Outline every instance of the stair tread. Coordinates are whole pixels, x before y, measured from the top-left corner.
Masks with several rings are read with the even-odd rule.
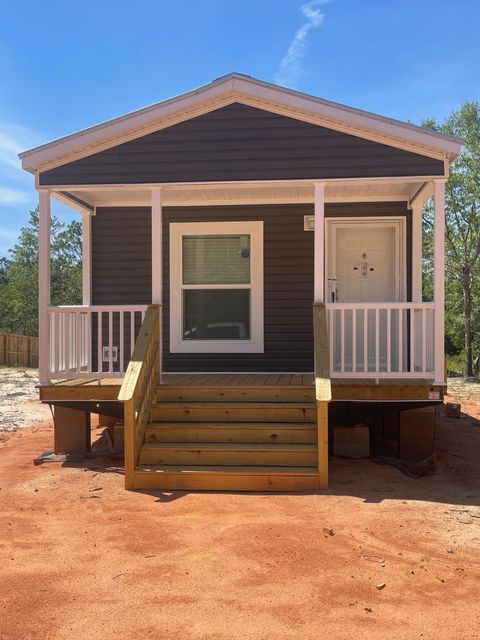
[[[156,420],[146,424],[146,429],[172,429],[176,428],[183,429],[227,429],[231,430],[240,429],[253,429],[251,430],[265,429],[269,430],[273,429],[280,430],[282,429],[289,430],[301,429],[316,430],[316,423],[296,422],[240,422],[190,421],[192,422],[171,421],[165,422]]]
[[[167,409],[173,408],[177,409],[182,407],[199,408],[218,408],[219,406],[224,407],[256,409],[267,408],[316,408],[316,403],[314,402],[301,401],[297,402],[272,402],[268,401],[262,402],[244,402],[240,401],[236,402],[230,401],[209,402],[187,401],[164,402],[156,400],[153,405],[154,407],[169,408]]]
[[[206,442],[168,442],[156,443],[146,442],[142,445],[142,449],[157,450],[179,450],[194,451],[219,450],[223,451],[228,450],[263,451],[313,451],[317,450],[317,444],[301,443],[294,443],[290,444],[282,443],[275,444],[265,443],[240,443],[220,442],[216,443]]]
[[[175,384],[170,382],[167,384],[157,386],[155,391],[160,392],[166,389],[171,390],[179,391],[195,389],[205,390],[214,389],[227,390],[227,389],[256,390],[260,388],[263,390],[272,391],[288,389],[303,390],[309,391],[315,388],[315,381],[312,373],[312,382],[308,385],[300,383],[284,384],[268,384],[270,385],[248,383],[244,384],[223,384],[219,383],[209,384],[199,384],[194,382],[190,384],[180,383]]]
[[[174,473],[197,474],[205,473],[214,474],[223,474],[232,475],[236,474],[245,475],[305,475],[314,476],[318,475],[318,471],[316,467],[306,467],[270,466],[272,467],[247,465],[243,466],[197,465],[138,465],[135,470],[140,471],[162,473]]]

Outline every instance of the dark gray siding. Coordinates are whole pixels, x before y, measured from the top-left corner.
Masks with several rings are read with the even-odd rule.
[[[41,185],[139,183],[295,179],[304,179],[430,175],[444,175],[443,162],[396,148],[245,105],[236,103],[39,174]]]
[[[151,300],[151,218],[150,207],[135,208],[97,208],[96,215],[92,216],[92,304],[149,304]]]
[[[164,338],[164,363],[167,371],[311,371],[313,366],[312,305],[313,299],[313,233],[303,231],[303,215],[312,212],[312,205],[298,205],[280,206],[263,206],[207,207],[168,209],[164,215],[164,312],[163,316]],[[261,220],[264,224],[264,354],[169,354],[169,259],[168,226],[169,222],[208,221]]]
[[[303,216],[313,213],[313,205],[256,206],[173,208],[164,208],[164,247],[164,301],[163,306],[164,368],[168,371],[311,371],[313,366],[312,354],[313,248],[313,233],[303,231]],[[261,354],[169,354],[169,223],[175,221],[221,221],[226,220],[262,220],[264,224],[264,290],[265,312],[265,352]],[[149,208],[101,208],[92,219],[92,283],[94,304],[145,304],[151,302],[151,233]],[[362,203],[356,204],[327,204],[326,216],[407,216],[408,297],[411,290],[411,214],[404,203]]]

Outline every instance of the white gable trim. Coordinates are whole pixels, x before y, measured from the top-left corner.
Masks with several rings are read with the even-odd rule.
[[[323,100],[237,74],[232,74],[200,88],[65,137],[20,154],[23,168],[31,172],[44,171],[92,154],[203,114],[235,102],[241,103],[364,138],[438,159],[454,159],[461,149],[461,143],[458,139],[387,118]]]

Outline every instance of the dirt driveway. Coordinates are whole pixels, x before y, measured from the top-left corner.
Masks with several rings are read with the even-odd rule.
[[[437,468],[434,474],[414,481],[394,469],[365,461],[332,460],[330,490],[290,495],[164,492],[124,492],[122,474],[113,461],[95,460],[86,465],[64,466],[54,462],[34,467],[32,458],[51,446],[52,434],[49,422],[11,434],[0,446],[0,637],[4,640],[120,640],[124,639],[229,640],[409,639],[456,640],[480,638],[480,474],[479,469],[480,427],[469,417],[459,420],[442,420],[438,440]],[[480,404],[470,403],[471,412],[478,411]]]

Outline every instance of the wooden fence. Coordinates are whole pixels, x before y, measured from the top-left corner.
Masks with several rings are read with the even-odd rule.
[[[38,337],[25,336],[10,334],[0,334],[0,365],[15,366],[38,367]]]

